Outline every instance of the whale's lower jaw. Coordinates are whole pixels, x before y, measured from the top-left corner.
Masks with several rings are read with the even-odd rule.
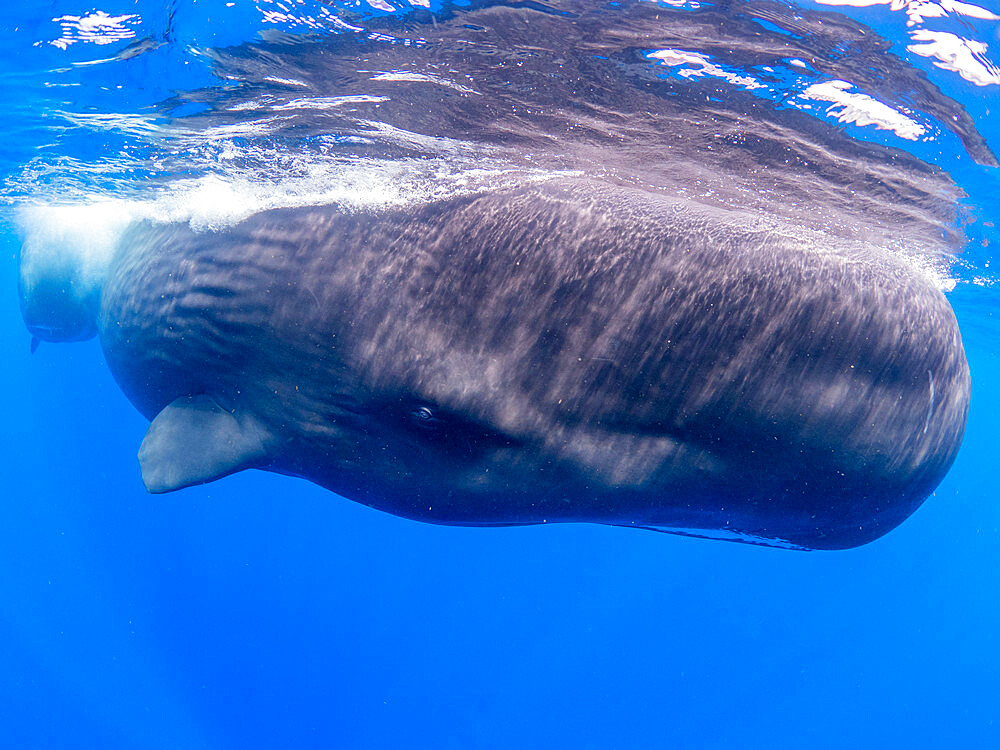
[[[592,523],[802,550],[835,550],[855,548],[877,540],[904,522],[930,495],[950,466],[951,461],[921,470],[904,485],[889,482],[876,491],[823,489],[813,480],[811,489],[801,484],[782,497],[755,495],[752,487],[740,496],[731,490],[716,493],[694,490],[664,491],[662,487],[616,489],[605,486],[598,493],[593,485],[582,482],[554,487],[494,487],[485,492],[458,492],[453,489],[399,485],[389,486],[368,476],[316,474],[308,471],[271,468],[285,474],[307,479],[345,498],[400,517],[433,524],[478,527],[520,526],[559,523]]]

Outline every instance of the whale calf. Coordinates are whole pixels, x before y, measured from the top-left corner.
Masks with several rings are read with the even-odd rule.
[[[575,521],[605,523],[814,549],[848,548],[873,540],[898,525],[933,491],[953,461],[962,439],[969,402],[969,373],[954,313],[930,277],[890,251],[850,243],[826,246],[808,236],[650,192],[583,177],[562,178],[377,211],[342,211],[333,206],[285,208],[260,212],[223,231],[196,231],[183,224],[137,223],[123,234],[104,274],[94,326],[117,383],[151,423],[138,454],[149,491],[168,492],[252,467],[303,477],[350,499],[412,519],[460,525],[509,525]],[[33,334],[45,339],[44,314],[28,299]]]

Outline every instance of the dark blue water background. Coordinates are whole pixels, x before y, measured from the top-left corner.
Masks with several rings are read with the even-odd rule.
[[[209,50],[309,34],[340,34],[320,4],[185,1],[162,4],[108,0],[99,7],[111,16],[139,15],[118,26],[136,32],[112,43],[50,44],[74,35],[53,19],[96,11],[84,2],[23,2],[0,17],[0,83],[7,112],[0,122],[0,170],[4,201],[0,279],[3,415],[0,442],[0,748],[459,748],[996,747],[1000,741],[1000,518],[996,447],[1000,408],[1000,300],[991,263],[1000,218],[997,167],[977,165],[956,137],[938,127],[939,139],[905,144],[869,127],[838,126],[852,138],[903,148],[949,172],[966,193],[963,250],[950,297],[960,320],[973,376],[973,401],[964,446],[950,475],[917,513],[889,536],[860,549],[833,553],[803,553],[588,525],[487,529],[436,527],[387,516],[293,479],[253,471],[163,497],[144,493],[134,455],[147,425],[118,391],[94,342],[30,350],[17,304],[18,210],[28,203],[80,202],[87,194],[136,198],[209,173],[223,146],[200,136],[222,103],[287,95],[288,85],[223,79]],[[802,3],[804,9],[842,12],[886,37],[897,54],[963,107],[988,145],[1000,150],[1000,85],[978,86],[907,51],[906,14],[886,4],[863,8]],[[228,139],[246,179],[254,180],[255,159],[281,172],[281,154],[314,142],[286,131]],[[985,42],[984,60],[1000,57],[1000,23],[950,14],[925,25]],[[376,28],[388,11],[344,4],[351,24]],[[186,135],[161,135],[188,122]]]

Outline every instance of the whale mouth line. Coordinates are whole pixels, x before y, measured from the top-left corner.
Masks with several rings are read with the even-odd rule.
[[[97,335],[96,328],[80,327],[68,328],[54,325],[34,324],[27,324],[26,327],[29,333],[36,339],[53,343],[71,343],[89,340]]]
[[[717,529],[719,530],[680,527],[676,528],[637,524],[619,524],[606,524],[625,528],[638,529],[693,538],[720,541],[738,542],[747,544],[808,552],[817,551],[812,547],[801,545],[779,537],[770,537],[734,529]]]

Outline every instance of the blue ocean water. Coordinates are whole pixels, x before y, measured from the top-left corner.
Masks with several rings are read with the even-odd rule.
[[[7,9],[0,25],[4,103],[0,157],[3,205],[0,326],[4,352],[0,530],[0,746],[14,748],[449,748],[994,747],[1000,739],[1000,607],[997,596],[1000,526],[994,441],[1000,410],[1000,299],[994,267],[1000,188],[993,152],[1000,149],[1000,7],[946,2],[659,3],[655,45],[641,42],[650,22],[638,3],[510,3],[504,28],[484,25],[478,5],[287,2],[103,2],[99,8],[60,0]],[[908,154],[940,171],[927,176],[902,166],[891,199],[858,191],[829,210],[876,217],[866,231],[891,234],[943,278],[960,323],[974,381],[965,443],[950,474],[912,518],[878,541],[848,552],[806,553],[580,524],[491,529],[439,527],[396,518],[345,500],[301,480],[252,471],[162,497],[145,494],[134,455],[148,425],[118,390],[94,341],[30,349],[17,304],[17,264],[20,241],[52,221],[86,234],[93,226],[53,208],[97,204],[104,211],[218,224],[270,205],[329,201],[392,203],[402,189],[423,194],[501,181],[510,175],[579,167],[587,156],[562,161],[572,141],[561,113],[584,109],[597,95],[568,101],[556,75],[551,89],[535,91],[517,70],[557,53],[608,89],[603,121],[588,109],[589,145],[607,149],[620,130],[642,139],[680,137],[735,109],[752,133],[765,108],[789,115],[794,146],[808,119],[864,150],[839,163],[843,173],[891,148],[895,166]],[[669,87],[677,107],[649,126],[620,93],[631,80]],[[546,24],[583,23],[582,6],[599,10],[579,59]],[[774,167],[776,185],[826,191],[832,177]],[[882,210],[917,182],[934,200],[910,200],[911,225]],[[502,93],[509,108],[472,133],[458,134],[455,111],[479,123]],[[719,167],[713,156],[684,150],[685,165]],[[601,84],[599,62],[612,59],[621,78]],[[630,64],[619,59],[607,38],[627,39]],[[624,148],[606,168],[627,172],[633,162]],[[775,209],[795,220],[799,208],[778,196]],[[447,33],[464,28],[471,41],[459,50]],[[832,26],[844,41],[831,44],[816,30]],[[935,231],[935,246],[923,248],[919,235]],[[788,50],[760,62],[784,38]]]

